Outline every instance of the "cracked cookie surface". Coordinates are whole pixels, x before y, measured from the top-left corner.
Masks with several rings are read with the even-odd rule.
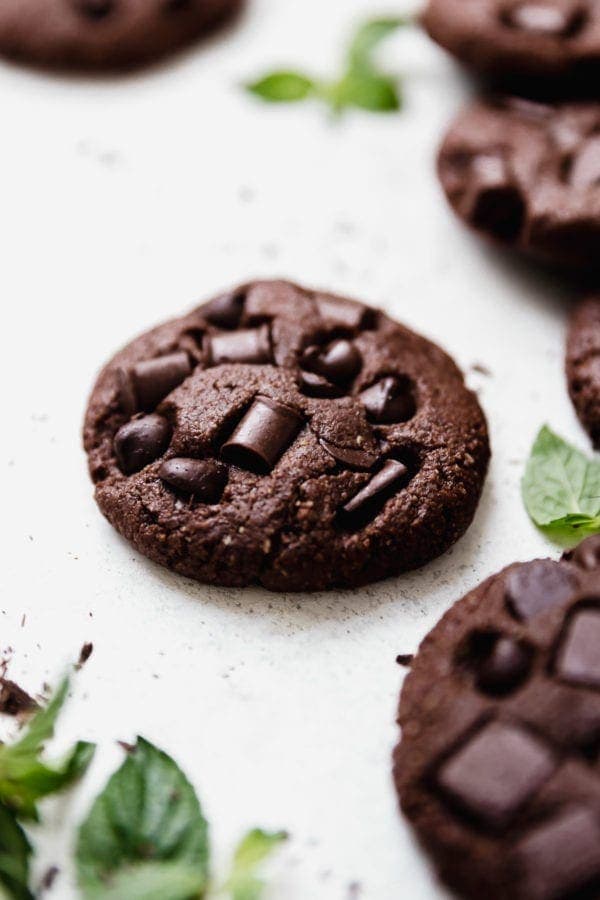
[[[276,280],[245,285],[135,339],[103,369],[93,390],[85,419],[84,440],[99,507],[116,529],[149,558],[180,573],[205,582],[233,586],[259,583],[272,590],[317,590],[365,584],[424,564],[454,544],[470,524],[479,499],[490,453],[484,415],[453,361],[438,347],[366,305]]]

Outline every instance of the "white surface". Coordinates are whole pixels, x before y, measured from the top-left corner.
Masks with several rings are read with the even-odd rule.
[[[255,0],[237,29],[170,66],[135,78],[110,81],[53,78],[6,66],[0,68],[1,295],[3,299],[2,557],[1,646],[15,648],[10,674],[33,692],[58,677],[86,641],[94,641],[94,655],[75,681],[56,745],[81,737],[99,741],[98,757],[83,785],[59,801],[46,804],[46,826],[36,833],[39,872],[53,862],[63,871],[51,896],[75,897],[68,860],[75,825],[121,756],[114,742],[141,733],[173,754],[196,784],[210,819],[218,865],[246,826],[288,827],[294,838],[275,869],[271,900],[429,900],[443,896],[397,812],[390,774],[396,704],[403,673],[395,663],[396,653],[411,651],[446,608],[479,580],[510,561],[552,551],[528,522],[518,494],[523,463],[535,432],[543,420],[586,447],[566,396],[561,369],[567,296],[551,281],[488,252],[459,228],[446,208],[434,177],[432,158],[444,124],[467,94],[465,85],[445,56],[415,32],[390,41],[384,57],[406,73],[407,110],[399,116],[351,115],[335,126],[317,106],[270,108],[242,93],[238,82],[282,62],[330,72],[354,19],[374,12],[366,0]],[[455,549],[420,572],[359,591],[317,596],[283,596],[200,587],[142,559],[110,529],[95,508],[80,445],[80,422],[95,372],[117,347],[138,332],[231,284],[255,276],[284,276],[359,297],[383,307],[449,349],[464,369],[483,361],[493,375],[469,374],[489,417],[495,458],[476,522]]]

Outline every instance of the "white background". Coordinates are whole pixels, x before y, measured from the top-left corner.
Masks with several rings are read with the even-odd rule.
[[[459,227],[447,210],[434,176],[433,157],[444,126],[465,98],[469,87],[446,56],[415,31],[390,40],[382,56],[387,66],[405,74],[406,107],[402,115],[382,116],[354,113],[334,125],[319,106],[268,107],[245,95],[238,84],[276,64],[296,64],[325,75],[335,71],[345,38],[357,19],[375,12],[365,0],[254,0],[236,28],[164,68],[125,79],[98,80],[52,77],[5,65],[0,68],[0,294],[3,304],[1,487],[2,541],[0,647],[15,649],[9,674],[33,692],[58,678],[86,640],[94,643],[93,657],[73,682],[73,695],[60,724],[56,750],[78,737],[98,741],[98,755],[83,785],[45,808],[45,827],[35,831],[38,876],[52,862],[62,869],[51,896],[75,897],[69,858],[75,831],[93,796],[123,757],[114,741],[144,735],[174,755],[196,785],[211,823],[217,870],[244,829],[256,825],[288,828],[293,839],[274,867],[270,900],[427,900],[443,896],[398,812],[390,774],[396,704],[403,674],[394,657],[412,651],[445,609],[478,581],[511,560],[555,552],[531,526],[520,502],[519,481],[533,436],[544,420],[584,448],[588,445],[566,398],[562,369],[568,294],[550,279],[482,247]],[[474,525],[456,548],[421,571],[355,592],[281,597],[258,590],[223,590],[193,584],[145,561],[115,534],[94,506],[80,442],[81,418],[95,372],[116,349],[136,333],[235,283],[254,277],[282,276],[362,298],[383,308],[448,348],[465,370],[489,417],[495,459]],[[490,368],[489,378],[470,368],[479,362]]]

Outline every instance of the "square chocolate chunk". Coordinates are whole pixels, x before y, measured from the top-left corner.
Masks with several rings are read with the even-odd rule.
[[[474,816],[490,828],[499,829],[505,828],[519,811],[534,795],[545,780],[549,778],[555,768],[555,759],[550,749],[531,733],[515,725],[493,722],[485,726],[457,750],[438,770],[437,781],[442,791],[466,812]]]
[[[556,666],[556,672],[563,680],[586,687],[600,688],[600,607],[595,609],[583,609],[576,613],[570,620],[557,657]]]

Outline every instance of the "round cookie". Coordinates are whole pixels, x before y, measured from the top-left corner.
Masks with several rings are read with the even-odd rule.
[[[205,582],[233,586],[259,583],[272,590],[311,590],[360,585],[419,566],[443,552],[465,532],[476,510],[490,454],[484,415],[453,361],[434,345],[366,305],[280,281],[247,284],[141,336],[116,355],[101,373],[90,398],[83,436],[99,507],[112,524],[142,553],[177,572]]]
[[[567,380],[569,392],[579,418],[591,437],[595,447],[600,449],[600,296],[594,296],[586,299],[577,306],[572,315],[567,340],[566,365]]]
[[[402,740],[395,753],[395,779],[402,806],[443,880],[461,896],[475,900],[580,900],[600,897],[600,536],[589,538],[558,562],[545,559],[507,567],[456,603],[424,640],[403,687],[399,712]]]
[[[586,96],[600,99],[600,6],[596,0],[430,0],[421,20],[430,36],[466,66],[488,77],[505,88],[529,95],[564,96]]]
[[[202,37],[238,10],[243,0],[4,0],[0,5],[0,54],[20,62],[62,69],[124,69],[155,62]]]
[[[459,217],[481,235],[548,263],[569,267],[597,268],[599,264],[600,236],[600,104],[568,104],[552,106],[509,98],[475,103],[458,116],[444,139],[438,158],[438,173],[448,200]]]

